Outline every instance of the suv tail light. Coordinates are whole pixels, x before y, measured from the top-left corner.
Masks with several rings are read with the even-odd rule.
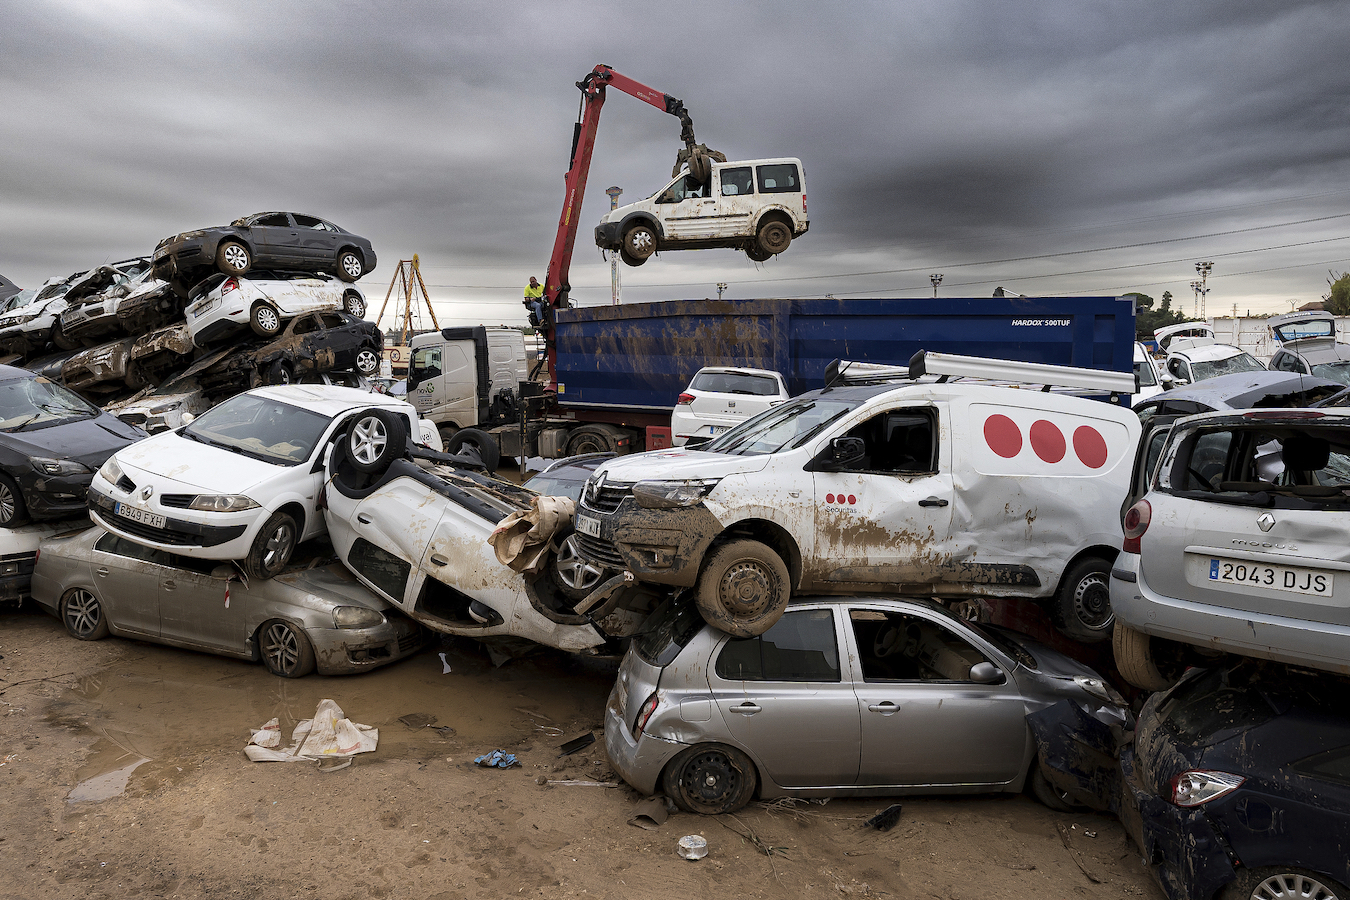
[[[804,192],[802,196],[803,210],[803,214],[807,213],[807,200]]]
[[[1151,520],[1151,506],[1146,499],[1141,499],[1127,510],[1123,520],[1124,539],[1121,551],[1136,554],[1141,553],[1141,539],[1147,530]]]
[[[1224,772],[1203,770],[1188,770],[1174,777],[1171,781],[1172,794],[1171,801],[1176,806],[1189,808],[1199,806],[1234,791],[1245,781],[1244,777]]]
[[[658,696],[654,691],[643,704],[638,713],[634,725],[633,733],[635,737],[640,737],[658,705]]]
[[[686,405],[691,403],[696,399],[695,395],[688,393],[681,393],[677,399],[677,405]]]
[[[235,278],[231,277],[224,281],[221,287],[222,295],[236,290],[239,288],[239,284]]]

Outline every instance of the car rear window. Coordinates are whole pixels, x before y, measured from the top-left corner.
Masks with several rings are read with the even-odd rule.
[[[1243,682],[1231,683],[1228,670],[1214,669],[1181,682],[1158,708],[1159,719],[1165,728],[1183,742],[1192,746],[1208,746],[1232,735],[1235,731],[1255,728],[1274,717],[1277,713],[1258,691],[1248,688]]]
[[[1350,508],[1350,426],[1331,420],[1312,419],[1277,422],[1253,418],[1237,422],[1229,421],[1174,429],[1158,479],[1159,490],[1193,498],[1245,505],[1293,509]]]
[[[704,621],[695,604],[688,602],[674,605],[665,615],[659,618],[653,628],[636,636],[633,642],[634,650],[642,660],[653,666],[662,667],[670,664],[704,626]]]
[[[728,372],[699,372],[690,383],[690,389],[703,391],[761,396],[775,396],[778,392],[778,384],[776,379],[767,376]]]
[[[760,193],[772,193],[797,192],[801,190],[801,182],[795,164],[770,164],[757,167],[759,189]]]

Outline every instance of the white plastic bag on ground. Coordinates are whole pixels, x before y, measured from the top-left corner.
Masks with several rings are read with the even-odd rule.
[[[348,719],[334,700],[324,699],[319,704],[313,718],[299,722],[292,733],[291,746],[283,750],[276,749],[280,744],[280,729],[278,719],[274,718],[256,731],[244,750],[250,761],[292,761],[350,757],[362,752],[372,752],[377,748],[378,730],[370,726],[355,723]]]

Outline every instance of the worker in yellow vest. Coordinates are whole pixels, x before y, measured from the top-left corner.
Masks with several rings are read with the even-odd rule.
[[[544,326],[543,300],[543,287],[538,282],[536,277],[531,276],[528,284],[525,288],[523,303],[531,310],[531,326],[540,327]]]

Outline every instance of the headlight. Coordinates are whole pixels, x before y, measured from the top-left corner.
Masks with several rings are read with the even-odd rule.
[[[75,461],[48,458],[32,457],[30,461],[34,469],[41,474],[52,476],[89,474],[91,470],[85,465]]]
[[[1182,807],[1195,807],[1236,790],[1245,780],[1243,776],[1217,771],[1187,770],[1172,779],[1172,804]]]
[[[256,503],[246,496],[240,495],[197,495],[189,505],[189,509],[201,511],[220,511],[229,512],[246,510],[259,507]]]
[[[149,411],[150,414],[162,414],[177,409],[182,405],[180,400],[171,402],[152,407]]]
[[[1110,685],[1099,678],[1084,676],[1076,676],[1072,679],[1076,685],[1085,692],[1098,699],[1122,707],[1129,706],[1124,698]]]
[[[377,611],[366,607],[346,606],[335,607],[333,614],[336,628],[367,628],[382,624],[385,620],[383,614]]]
[[[98,474],[111,484],[116,484],[123,476],[123,472],[113,457],[109,457],[100,469]]]
[[[645,508],[678,508],[695,506],[718,484],[719,479],[703,479],[683,481],[645,481],[636,483],[633,488],[633,494],[638,503]]]

